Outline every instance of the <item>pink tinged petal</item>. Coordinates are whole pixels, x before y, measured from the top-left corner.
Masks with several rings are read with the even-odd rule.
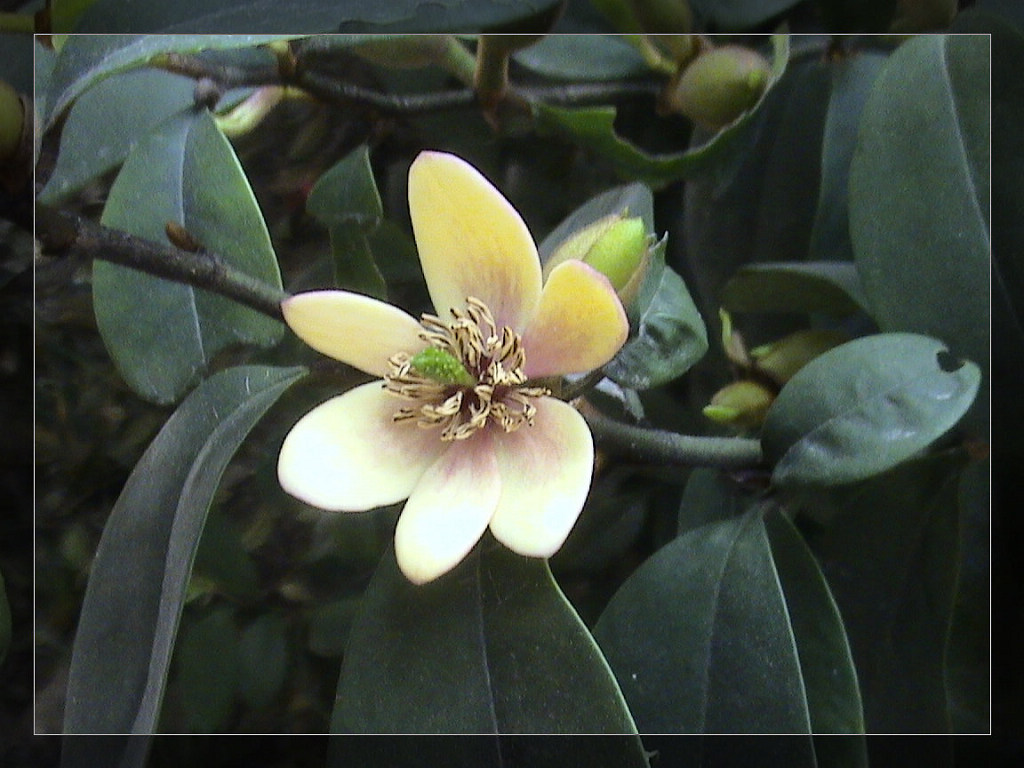
[[[396,423],[390,418],[403,402],[384,391],[380,382],[372,382],[355,388],[318,406],[301,418],[284,439],[278,462],[279,481],[285,491],[310,504],[330,511],[360,511],[398,502],[408,497],[424,473],[445,447],[436,430],[424,430],[411,421]]]
[[[282,302],[282,310],[288,326],[307,344],[323,354],[377,376],[382,376],[388,372],[387,359],[399,351],[415,354],[427,345],[417,335],[423,330],[417,320],[399,308],[363,295],[343,291],[325,290],[297,294]]]
[[[518,212],[478,170],[456,156],[435,152],[422,152],[410,167],[408,193],[413,230],[426,282],[437,314],[443,320],[451,319],[450,308],[464,309],[467,296],[473,296],[488,305],[499,325],[521,330],[536,308],[542,285],[541,270],[534,240]]]
[[[523,335],[523,346],[526,357],[524,371],[531,378],[587,372],[606,364],[623,345],[628,335],[628,322],[623,308],[612,286],[604,275],[578,260],[571,260],[562,263],[553,270],[544,286],[539,308]]]
[[[497,435],[497,454],[502,482],[499,504],[490,525],[491,531],[500,542],[521,555],[549,558],[560,548],[578,517],[588,493],[592,477],[594,450],[590,431],[582,416],[570,406],[551,397],[536,400],[537,410],[534,426],[525,426],[511,433]]]
[[[486,529],[498,502],[501,489],[501,481],[491,435],[487,432],[479,432],[471,438],[450,443],[448,448],[422,476],[400,516],[395,532],[395,551],[400,568],[410,581],[421,584],[434,579],[453,568],[467,555]]]

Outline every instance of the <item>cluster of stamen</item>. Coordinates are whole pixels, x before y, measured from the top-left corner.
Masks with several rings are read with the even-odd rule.
[[[424,314],[421,319],[422,331],[419,336],[432,347],[448,354],[458,361],[469,375],[470,383],[447,380],[418,369],[412,356],[401,351],[389,359],[390,372],[384,377],[385,390],[412,403],[394,412],[394,422],[413,421],[422,428],[439,428],[442,441],[464,440],[493,421],[508,433],[533,422],[537,409],[530,399],[551,394],[545,387],[524,386],[527,378],[523,372],[525,355],[519,334],[507,327],[498,328],[492,314],[485,304],[476,298],[468,297],[466,310],[451,309],[453,320],[446,323],[435,315]]]

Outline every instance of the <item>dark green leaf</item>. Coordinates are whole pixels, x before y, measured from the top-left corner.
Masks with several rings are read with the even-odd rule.
[[[757,28],[797,4],[798,0],[690,0],[693,10],[706,26],[711,26],[721,30],[739,31]]]
[[[682,534],[709,524],[731,519],[737,517],[750,506],[750,500],[740,489],[739,485],[725,473],[717,469],[697,468],[692,471],[686,484],[680,504],[677,522],[678,533]]]
[[[538,74],[561,80],[608,80],[648,74],[650,70],[640,53],[621,36],[611,35],[565,34],[554,34],[545,37],[536,44],[515,53],[512,58],[522,66]]]
[[[362,145],[344,158],[323,174],[314,186],[307,201],[307,211],[329,228],[336,280],[340,287],[382,299],[386,297],[386,283],[375,262],[368,236],[375,231],[383,216],[383,207],[370,164],[368,146]]]
[[[843,618],[855,662],[868,732],[919,733],[944,733],[950,728],[946,686],[946,660],[957,573],[958,551],[958,483],[965,456],[959,451],[949,451],[908,462],[881,476],[847,486],[823,489],[801,503],[801,509],[828,523],[807,538],[821,566]]]
[[[822,143],[821,177],[817,209],[809,249],[810,259],[853,261],[853,252],[850,240],[848,199],[849,169],[856,142],[857,130],[864,104],[886,58],[882,53],[864,51],[852,53],[834,62],[831,68],[832,81]]]
[[[989,356],[989,43],[986,35],[938,36],[923,35],[905,42],[889,57],[865,106],[850,172],[850,225],[855,257],[876,320],[883,331],[906,331],[929,335],[944,341],[955,355],[968,358],[987,371]],[[974,429],[981,432],[987,405],[986,387],[975,411]]]
[[[46,96],[45,127],[51,126],[64,109],[85,90],[107,77],[121,71],[143,65],[158,54],[174,52],[191,53],[213,49],[247,48],[296,35],[82,35],[68,37],[56,61]],[[166,7],[166,5],[135,4],[135,7]],[[98,2],[86,16],[97,11]]]
[[[624,173],[657,188],[676,180],[705,172],[712,166],[713,161],[722,156],[746,128],[785,71],[789,56],[789,35],[779,34],[772,37],[774,54],[765,91],[753,106],[703,144],[680,153],[656,154],[648,153],[617,134],[614,125],[617,112],[616,107],[561,108],[534,102],[533,108],[540,127],[566,135],[578,144],[610,159]]]
[[[199,0],[180,0],[174,3],[139,3],[132,0],[99,0],[81,19],[76,32],[171,32],[175,33],[214,32],[302,32],[306,34],[333,33],[341,28],[362,31],[362,27],[372,25],[391,25],[405,32],[441,32],[468,31],[509,25],[538,16],[549,16],[557,7],[555,0],[428,0],[390,0],[384,3],[377,0]]]
[[[370,228],[378,224],[383,214],[383,207],[370,163],[368,146],[364,144],[346,156],[321,176],[311,190],[306,205],[307,211],[323,224],[328,225],[355,223]]]
[[[289,385],[305,374],[301,368],[238,367],[227,370],[208,379],[183,402],[136,465],[110,515],[93,562],[76,635],[70,667],[64,729],[67,733],[149,733],[155,730],[172,649],[193,560],[209,506],[226,465],[251,428]]]
[[[221,730],[234,705],[239,673],[239,634],[234,622],[234,609],[230,607],[219,607],[183,631],[180,646],[175,656],[177,682],[181,690],[181,703],[188,731],[195,733],[208,733]]]
[[[283,616],[273,613],[265,613],[257,618],[241,632],[238,650],[239,674],[239,692],[242,699],[248,706],[258,709],[268,706],[281,689],[289,671],[288,624]]]
[[[752,264],[742,267],[721,291],[722,307],[732,312],[782,312],[823,313],[834,315],[846,315],[866,310],[866,303],[856,267],[851,263],[827,262],[781,262],[765,264]]]
[[[985,733],[990,729],[991,713],[989,682],[991,665],[990,632],[992,617],[990,591],[994,578],[990,551],[993,526],[989,523],[993,502],[990,481],[991,466],[988,460],[974,462],[966,467],[961,477],[958,497],[960,546],[956,598],[946,659],[946,680],[952,729],[957,733]]]
[[[681,277],[669,267],[664,266],[664,239],[652,251],[648,277],[636,305],[642,307],[636,327],[631,330],[631,337],[615,357],[603,369],[606,375],[621,386],[636,389],[647,389],[671,381],[684,373],[703,357],[708,348],[706,326]]]
[[[56,202],[76,192],[93,179],[115,168],[122,163],[136,144],[164,120],[193,107],[195,83],[189,78],[157,70],[146,69],[126,72],[110,77],[84,93],[73,105],[61,132],[61,146],[54,172],[39,197],[42,202]]]
[[[192,112],[173,117],[136,146],[122,168],[110,192],[102,219],[103,224],[157,242],[165,241],[164,225],[171,220],[184,228],[208,250],[222,257],[228,264],[269,285],[281,287],[281,278],[267,229],[255,199],[233,151],[207,112]],[[186,390],[219,350],[237,343],[272,345],[282,337],[283,327],[279,322],[226,298],[97,259],[93,269],[93,295],[97,324],[107,347],[125,380],[142,396],[160,403],[172,402]]]
[[[756,507],[742,516],[702,527],[683,534],[652,556],[622,585],[597,623],[594,635],[614,671],[641,732],[686,733],[809,733],[811,726],[796,647],[760,510]]]
[[[365,596],[344,657],[332,727],[332,732],[607,733],[635,733],[635,728],[610,671],[590,635],[556,585],[543,559],[521,557],[488,539],[451,572],[426,585],[414,586],[399,571],[392,550],[385,556]],[[638,739],[633,759],[622,764],[645,766]]]
[[[642,184],[634,183],[609,190],[591,199],[568,216],[544,238],[538,246],[541,261],[546,262],[560,245],[577,232],[591,224],[609,215],[625,215],[641,217],[647,232],[655,232],[653,208],[653,197],[650,189]]]
[[[762,443],[766,459],[774,465],[772,480],[775,485],[824,485],[848,483],[883,472],[921,451],[954,426],[972,404],[980,383],[979,367],[970,361],[952,362],[941,341],[913,334],[878,334],[837,346],[807,364],[788,382],[770,408],[763,427]]]
[[[856,673],[842,620],[824,577],[806,544],[788,519],[778,510],[774,510],[764,517],[773,558],[784,595],[796,644],[813,733],[864,734],[864,720]]]
[[[350,223],[330,226],[330,238],[332,254],[334,262],[334,274],[337,285],[344,289],[359,292],[380,299],[385,299],[387,293],[385,280],[374,259],[374,253],[365,230],[362,226]]]

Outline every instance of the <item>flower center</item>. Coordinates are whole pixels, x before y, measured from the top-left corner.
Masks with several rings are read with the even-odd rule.
[[[384,376],[384,390],[412,403],[395,412],[391,418],[396,422],[413,420],[422,428],[440,427],[442,441],[464,440],[493,421],[508,433],[514,431],[524,424],[532,424],[537,409],[530,399],[551,394],[547,388],[523,386],[527,378],[523,372],[525,356],[520,335],[507,326],[498,329],[492,314],[485,304],[476,298],[468,297],[466,311],[452,308],[453,321],[446,323],[436,316],[424,314],[421,319],[423,330],[419,337],[431,345],[415,357],[399,352],[389,359],[389,373]]]

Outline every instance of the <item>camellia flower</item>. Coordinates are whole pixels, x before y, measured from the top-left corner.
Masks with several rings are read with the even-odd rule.
[[[510,203],[473,167],[453,155],[425,151],[413,162],[409,176],[410,213],[422,267],[436,314],[416,319],[397,307],[355,293],[331,290],[298,294],[282,303],[288,327],[316,350],[381,378],[326,401],[302,418],[285,438],[279,459],[279,478],[284,490],[312,505],[331,511],[362,511],[408,499],[397,523],[394,546],[401,571],[414,583],[426,583],[451,569],[466,556],[488,527],[498,541],[523,556],[549,557],[561,546],[582,509],[593,474],[593,441],[585,421],[573,407],[551,396],[542,379],[593,370],[610,360],[626,340],[629,323],[613,288],[603,275],[577,259],[562,263],[543,281],[536,247],[527,227]]]

